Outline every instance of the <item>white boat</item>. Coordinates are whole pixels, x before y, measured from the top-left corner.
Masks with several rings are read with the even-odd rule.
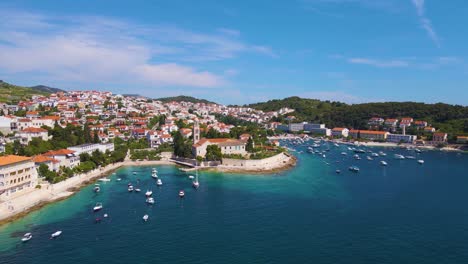
[[[336,170],[337,175],[338,174],[342,172],[340,170]]]
[[[415,159],[415,157],[413,156],[405,156],[406,159]]]
[[[421,153],[422,151],[421,150],[416,148],[415,151],[417,153]]]
[[[95,203],[97,204],[93,207],[93,211],[95,212],[101,210],[103,207],[102,203]]]
[[[153,196],[152,195],[153,192],[151,190],[147,190],[145,194],[147,197]]]
[[[22,242],[26,242],[30,240],[31,238],[32,240],[32,234],[30,233],[26,233],[26,235],[25,233],[21,239]]]
[[[361,170],[356,166],[350,166],[349,169],[350,171],[354,172],[358,172]]]
[[[348,154],[345,152],[341,152],[341,155],[346,156]]]
[[[143,220],[146,222],[149,218],[149,217],[146,213],[143,217]]]
[[[103,217],[106,218],[108,217],[108,214],[104,214]]]
[[[118,178],[117,181],[121,181],[121,178]]]
[[[424,160],[418,160],[417,162],[420,164],[424,164]]]
[[[50,238],[52,239],[57,237],[61,235],[62,233],[62,231],[56,231],[56,232],[52,234]]]
[[[352,157],[354,157],[354,159],[359,160],[361,160],[360,156],[356,154]]]
[[[110,179],[106,178],[102,178],[97,181],[106,182],[112,181]]]
[[[196,171],[196,176],[194,181],[192,182],[192,186],[196,189],[198,189],[200,184],[199,185],[198,176],[198,171]]]
[[[369,156],[365,157],[368,159],[366,160],[372,161],[373,159],[373,158]]]
[[[382,166],[386,166],[389,164],[385,161],[380,161],[380,163]]]
[[[131,185],[129,186],[128,187],[128,192],[133,192],[134,190],[133,186]]]
[[[162,186],[163,184],[161,179],[158,179],[156,183],[157,186]]]
[[[149,197],[146,199],[146,203],[150,204],[154,204],[155,202],[154,198],[153,197]]]
[[[136,175],[138,173],[134,171],[133,170],[133,175]]]
[[[370,156],[375,157],[379,157],[379,154],[374,152],[370,154],[372,155]]]
[[[137,188],[133,190],[136,192],[141,192],[141,189]]]
[[[185,192],[182,190],[180,190],[179,193],[179,197],[182,198],[185,196]]]
[[[324,158],[326,158],[326,155],[324,154],[321,156]]]
[[[191,176],[190,174],[189,179],[193,180],[195,178],[192,174]]]
[[[387,154],[382,151],[379,151],[378,155],[379,153],[379,156],[383,156],[383,157],[387,155]]]
[[[401,160],[406,158],[404,156],[399,154],[395,154],[394,157],[396,159],[398,159]]]
[[[100,188],[99,184],[95,184],[95,187],[93,189],[94,192],[100,192]]]

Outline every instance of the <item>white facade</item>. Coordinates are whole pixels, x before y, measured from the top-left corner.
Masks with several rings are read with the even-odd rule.
[[[7,155],[9,156],[0,157],[0,200],[4,200],[18,195],[24,193],[29,190],[34,189],[37,184],[38,177],[35,165],[31,158],[12,155]]]
[[[110,151],[110,152],[114,151],[114,144],[112,143],[108,143],[106,144],[86,144],[70,147],[67,149],[74,151],[75,151],[75,155],[78,156],[83,153],[87,153],[91,155],[95,150],[97,150],[103,153],[107,152],[105,151]]]
[[[413,143],[417,138],[417,136],[413,135],[394,134],[388,134],[387,136],[387,140],[388,142],[401,143],[399,142],[408,143]]]

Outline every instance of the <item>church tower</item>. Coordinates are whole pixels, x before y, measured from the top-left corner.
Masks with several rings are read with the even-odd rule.
[[[193,143],[195,144],[199,142],[200,140],[200,128],[198,120],[196,120],[193,127]]]

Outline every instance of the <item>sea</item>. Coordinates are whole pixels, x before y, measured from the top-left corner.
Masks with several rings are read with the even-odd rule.
[[[360,161],[353,158],[354,152],[346,146],[323,143],[317,150],[323,154],[307,152],[311,142],[296,145],[283,141],[298,159],[297,166],[290,170],[266,175],[199,171],[200,188],[193,189],[190,177],[194,172],[187,173],[172,165],[155,166],[164,185],[158,187],[151,175],[152,166],[122,168],[109,176],[111,182],[99,182],[101,190],[98,194],[93,191],[94,184],[87,186],[68,199],[48,205],[14,222],[0,226],[0,264],[55,263],[220,263],[399,263],[468,263],[468,155],[460,153],[425,150],[419,153],[409,149],[366,147]],[[155,204],[149,205],[145,203],[146,190],[152,190]],[[388,155],[369,160],[365,157],[380,150]],[[30,231],[34,238],[22,244],[21,236]],[[141,189],[140,193],[127,191],[128,182]],[[396,160],[393,154],[412,156],[416,159]],[[103,209],[97,213],[92,210],[96,203],[102,203]],[[51,233],[62,231],[61,236],[50,240]],[[359,172],[349,171],[350,166],[359,166]],[[185,198],[179,198],[179,190],[185,190]],[[141,218],[146,214],[150,217],[147,223]],[[380,160],[385,160],[389,166],[381,166]],[[417,163],[421,158],[425,164]]]

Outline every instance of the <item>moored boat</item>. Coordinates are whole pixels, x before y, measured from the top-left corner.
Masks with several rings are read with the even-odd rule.
[[[26,233],[26,235],[25,233],[21,239],[22,242],[26,242],[30,240],[31,238],[32,240],[32,234],[30,233]]]
[[[185,196],[185,192],[182,190],[180,190],[179,193],[179,197],[182,198]]]
[[[97,204],[93,207],[93,211],[96,212],[102,209],[103,207],[102,203],[98,203],[100,202],[96,203]]]
[[[146,203],[150,204],[154,204],[155,202],[154,198],[153,197],[149,197],[146,199]]]
[[[129,186],[128,187],[128,192],[133,192],[134,191],[134,187],[131,185]]]
[[[146,221],[144,222],[148,221],[149,217],[147,214],[145,214],[142,219],[144,220],[142,221]]]
[[[158,179],[156,183],[157,186],[162,186],[163,184],[161,179]]]
[[[402,155],[400,154],[395,154],[394,157],[396,159],[402,160],[406,158]]]
[[[153,192],[151,190],[147,190],[145,194],[147,197],[153,196],[152,195]]]
[[[420,164],[424,164],[424,160],[418,160],[417,162]]]
[[[98,192],[100,192],[100,188],[99,184],[95,184],[95,188],[94,186],[93,191],[97,193]]]
[[[58,230],[60,231],[56,231],[55,233],[51,234],[50,240],[51,239],[52,239],[56,238],[62,234],[62,231]]]
[[[348,169],[353,172],[358,172],[361,170],[356,166],[350,166]]]
[[[380,163],[382,166],[386,166],[389,164],[385,161],[380,161]]]

